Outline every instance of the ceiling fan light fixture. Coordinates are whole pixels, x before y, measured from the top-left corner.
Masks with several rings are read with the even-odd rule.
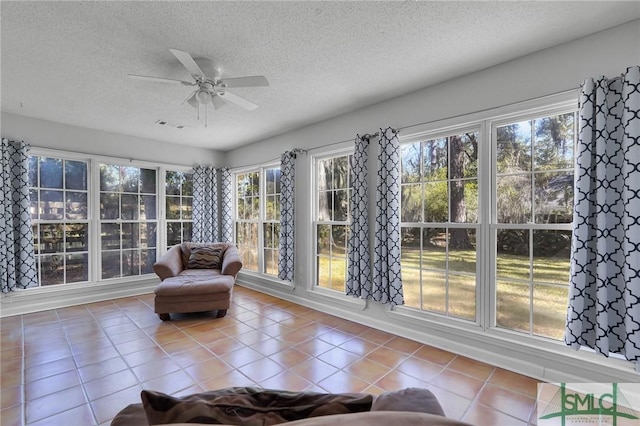
[[[200,104],[208,104],[211,100],[211,95],[208,91],[204,90],[199,90],[196,94],[196,98]]]

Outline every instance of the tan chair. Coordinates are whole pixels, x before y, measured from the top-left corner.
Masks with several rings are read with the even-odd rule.
[[[156,288],[154,301],[155,311],[163,321],[170,320],[170,313],[184,313],[201,312],[217,310],[217,318],[224,317],[229,307],[233,288],[237,274],[243,266],[238,250],[234,245],[226,243],[182,243],[171,248],[154,264],[153,269],[162,281]],[[213,247],[222,249],[222,257],[219,268],[208,268],[201,264],[196,268],[189,268],[192,258],[192,248]]]

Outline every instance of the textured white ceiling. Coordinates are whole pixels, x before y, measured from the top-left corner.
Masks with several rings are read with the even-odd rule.
[[[316,122],[620,24],[640,17],[640,2],[524,2],[320,2],[304,1],[282,2],[192,2],[188,1],[148,2],[104,1],[0,2],[1,31],[1,111],[63,123],[194,146],[227,150]],[[207,129],[192,106],[180,104],[191,88],[129,79],[127,73],[186,79],[190,77],[168,48],[184,49],[197,57],[211,58],[224,68],[224,76],[266,75],[271,84],[268,88],[237,88],[232,91],[260,106],[251,112],[230,104],[209,116]],[[190,127],[180,130],[153,124],[159,119]]]

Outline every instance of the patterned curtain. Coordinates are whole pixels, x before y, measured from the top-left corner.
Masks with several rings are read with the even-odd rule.
[[[371,294],[371,270],[369,249],[368,184],[368,160],[369,134],[361,138],[358,134],[355,141],[355,149],[351,161],[351,187],[350,202],[351,220],[348,244],[348,266],[346,288],[346,294],[365,299],[369,298]]]
[[[218,241],[218,225],[219,219],[218,214],[217,171],[214,167],[195,166],[193,176],[193,219],[192,238],[193,242],[211,242]]]
[[[0,194],[0,279],[2,293],[7,293],[19,288],[25,288],[37,286],[38,282],[31,224],[27,158],[27,150],[25,144],[21,142],[14,142],[3,138],[0,165],[0,176],[2,187]]]
[[[576,349],[584,345],[606,356],[612,353],[622,354],[629,360],[640,361],[640,66],[629,67],[621,77],[611,80],[604,78],[586,80],[582,86],[579,109],[579,135],[577,148],[570,286],[565,343]]]
[[[221,184],[221,190],[219,207],[220,219],[220,234],[219,241],[226,242],[233,242],[233,218],[232,214],[233,212],[232,189],[232,176],[230,170],[227,168],[222,168],[218,170],[218,174]]]
[[[280,224],[279,243],[278,266],[279,270],[278,275],[280,279],[288,281],[293,281],[294,275],[295,242],[295,212],[294,208],[295,188],[295,162],[296,156],[295,152],[287,151],[281,155],[281,185],[280,208]]]
[[[404,303],[401,274],[400,253],[400,148],[396,130],[388,127],[386,130],[380,129],[379,146],[380,150],[379,159],[380,166],[378,172],[376,199],[376,220],[375,227],[373,285],[371,299],[386,304],[399,305]]]

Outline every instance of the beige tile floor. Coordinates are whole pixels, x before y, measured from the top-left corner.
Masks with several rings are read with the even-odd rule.
[[[108,425],[116,413],[130,403],[139,402],[141,389],[152,389],[175,395],[180,395],[232,386],[259,386],[264,388],[329,392],[366,392],[375,394],[407,387],[427,387],[437,396],[448,416],[479,425],[535,425],[536,380],[499,368],[237,286],[226,318],[215,319],[214,314],[185,315],[170,322],[161,322],[153,312],[153,295],[143,295],[6,318],[0,321],[1,338],[0,425]]]

